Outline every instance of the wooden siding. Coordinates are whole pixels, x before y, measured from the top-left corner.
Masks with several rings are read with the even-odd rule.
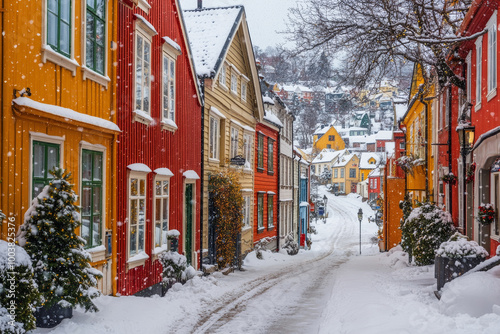
[[[118,293],[122,295],[131,295],[161,281],[162,265],[153,258],[153,184],[154,172],[148,174],[147,178],[145,251],[149,256],[144,265],[128,270],[127,261],[128,225],[127,227],[128,185],[129,172],[127,166],[133,163],[143,163],[153,170],[164,167],[168,168],[175,174],[170,179],[169,229],[176,229],[182,233],[179,242],[179,253],[183,253],[183,223],[184,215],[183,204],[185,179],[182,173],[187,170],[193,170],[201,176],[201,107],[198,101],[186,47],[182,33],[176,1],[172,0],[164,1],[154,0],[149,2],[152,7],[149,15],[136,8],[132,10],[120,1],[119,12],[120,29],[118,35],[119,47],[118,74],[120,79],[118,83],[118,120],[122,133],[119,138],[117,182],[119,186],[118,207],[118,260],[117,265]],[[143,16],[157,29],[158,34],[152,38],[151,63],[151,72],[155,79],[151,83],[151,115],[154,121],[148,126],[139,122],[134,122],[132,113],[135,104],[133,100],[134,90],[134,12]],[[181,46],[182,54],[177,58],[176,69],[176,112],[175,119],[178,129],[175,133],[162,129],[160,124],[162,91],[161,84],[162,40],[162,36],[168,36]],[[200,183],[198,179],[195,186],[196,211],[194,211],[195,251],[199,250]],[[198,255],[193,254],[193,262],[197,264]]]
[[[256,125],[257,107],[256,96],[250,67],[256,64],[250,64],[247,56],[246,45],[243,41],[243,33],[241,24],[229,48],[225,61],[233,65],[244,75],[251,80],[247,86],[247,101],[241,100],[241,78],[238,79],[238,94],[231,93],[229,89],[225,89],[218,84],[218,78],[213,79],[205,79],[204,134],[204,168],[203,211],[203,230],[208,232],[208,209],[209,197],[208,185],[209,175],[221,171],[233,171],[238,173],[242,189],[253,189],[254,176],[253,171],[237,169],[229,166],[230,132],[232,119],[243,125],[255,129]],[[209,125],[210,109],[213,106],[227,118],[221,120],[220,158],[218,163],[209,159]],[[253,236],[252,229],[242,230],[242,254],[245,254],[253,249]],[[230,89],[231,70],[228,66],[226,73],[226,80]],[[204,232],[203,248],[208,250],[208,234]],[[253,214],[250,218],[250,225],[254,221]],[[240,135],[241,141],[243,132],[240,127]],[[241,144],[238,152],[242,153]],[[254,136],[254,132],[246,132]]]
[[[103,158],[105,177],[103,199],[103,244],[105,231],[112,231],[114,225],[115,209],[113,200],[116,190],[112,176],[115,168],[116,137],[113,131],[106,131],[92,124],[76,122],[28,107],[12,106],[13,91],[29,87],[32,94],[29,98],[37,102],[71,109],[79,113],[98,117],[115,123],[115,70],[112,65],[116,60],[116,53],[108,47],[106,53],[105,69],[110,81],[106,87],[88,78],[84,81],[82,68],[83,60],[82,17],[85,17],[82,0],[76,0],[71,3],[74,9],[72,16],[72,44],[74,60],[78,63],[75,73],[49,60],[42,62],[42,37],[47,26],[42,24],[42,1],[23,2],[19,1],[6,1],[3,16],[3,47],[2,52],[4,61],[2,70],[2,116],[0,120],[2,143],[1,150],[0,185],[1,189],[0,208],[7,216],[15,218],[16,230],[23,221],[24,214],[31,203],[30,193],[31,185],[31,147],[32,133],[59,137],[63,138],[60,150],[61,154],[60,166],[72,173],[75,192],[80,195],[80,181],[81,166],[80,155],[82,141],[95,145],[100,145],[106,152]],[[105,45],[116,38],[116,1],[110,0],[107,4],[106,17],[107,41]],[[6,240],[8,224],[1,224],[1,238]],[[103,287],[100,281],[101,291],[106,294],[111,293],[111,286]],[[108,257],[106,261],[110,264],[112,258]]]
[[[278,185],[279,170],[278,159],[279,132],[272,128],[262,123],[257,123],[257,133],[255,137],[254,164],[255,177],[254,184],[254,223],[253,227],[254,231],[254,244],[266,237],[277,237],[278,219],[279,190]],[[258,197],[259,193],[264,193],[263,222],[263,230],[259,230],[258,225]],[[275,194],[273,199],[274,203],[273,208],[273,227],[268,227],[268,192],[272,192]],[[258,164],[258,139],[261,135],[264,141],[263,148],[263,169],[262,171],[257,168]],[[268,138],[274,139],[273,150],[273,173],[269,175],[268,166],[269,153],[268,148]]]

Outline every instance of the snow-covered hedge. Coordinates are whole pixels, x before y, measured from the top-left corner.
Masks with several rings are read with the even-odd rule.
[[[35,328],[35,317],[33,316],[34,304],[39,301],[40,297],[36,284],[33,278],[33,270],[31,260],[23,248],[2,240],[0,240],[0,333],[13,334],[17,334],[24,333]]]
[[[178,253],[169,251],[170,252],[164,252],[159,255],[159,260],[163,267],[163,282],[168,285],[173,283],[179,282],[183,283],[192,278],[196,275],[196,270],[191,266],[187,264],[187,260],[185,256]]]
[[[297,242],[295,241],[293,236],[293,232],[290,232],[285,238],[285,242],[283,246],[282,247],[283,250],[286,250],[288,255],[296,255],[299,251],[299,246]]]
[[[474,241],[468,241],[466,237],[457,232],[446,242],[442,243],[436,251],[436,256],[452,258],[475,257],[487,258],[488,252],[484,248],[480,246]]]
[[[436,205],[429,203],[425,203],[421,206],[413,209],[401,228],[403,241],[412,254],[417,265],[429,265],[434,263],[435,255],[435,250],[444,242],[448,240],[455,231],[451,218],[449,213],[440,209]]]

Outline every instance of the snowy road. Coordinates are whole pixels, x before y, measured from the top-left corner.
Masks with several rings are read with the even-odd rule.
[[[435,283],[433,266],[418,267],[408,265],[406,254],[396,249],[387,253],[378,253],[378,247],[370,239],[376,235],[377,227],[367,219],[373,213],[368,205],[354,196],[336,197],[328,193],[321,192],[329,197],[328,205],[329,219],[316,225],[318,234],[313,236],[312,250],[293,256],[277,253],[263,253],[265,260],[258,260],[252,252],[245,258],[244,271],[237,271],[227,276],[218,273],[202,278],[196,277],[183,285],[177,284],[163,297],[144,298],[138,297],[100,297],[97,301],[100,312],[91,315],[76,309],[73,319],[66,319],[55,329],[37,329],[35,333],[93,334],[116,333],[178,334],[187,333],[234,333],[251,334],[256,333],[385,334],[432,334],[436,333],[473,334],[479,333],[498,334],[500,326],[500,271],[490,274],[483,273],[471,279],[466,291],[459,285],[453,288],[446,301],[439,301],[434,297]],[[360,206],[365,214],[362,223],[362,256],[359,256],[359,225],[357,213]],[[478,316],[463,315],[471,310],[477,313],[481,309]]]

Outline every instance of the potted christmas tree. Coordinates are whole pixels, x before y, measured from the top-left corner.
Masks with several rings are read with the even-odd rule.
[[[25,221],[21,229],[20,244],[25,243],[25,250],[30,256],[34,265],[34,277],[43,300],[35,313],[37,320],[37,327],[53,327],[61,322],[65,318],[72,317],[72,308],[78,305],[88,311],[98,311],[92,300],[100,294],[96,287],[98,278],[102,277],[102,273],[90,266],[90,254],[84,249],[85,241],[75,233],[75,229],[80,225],[79,209],[75,204],[77,197],[70,182],[71,174],[57,167],[50,171],[54,178],[33,201],[32,205],[25,214]]]

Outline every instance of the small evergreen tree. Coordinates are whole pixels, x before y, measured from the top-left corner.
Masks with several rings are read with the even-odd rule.
[[[412,246],[411,250],[417,265],[428,265],[433,264],[436,255],[436,251],[442,243],[448,240],[455,231],[450,214],[440,209],[435,204],[425,203],[417,208],[413,209],[403,226],[403,230],[408,235],[413,234]]]
[[[406,193],[403,201],[400,201],[399,206],[403,212],[403,216],[400,222],[400,228],[402,232],[402,236],[401,243],[402,249],[409,254],[409,259],[411,263],[411,252],[414,246],[415,242],[414,233],[413,235],[414,228],[411,223],[405,224],[406,221],[413,209],[410,197],[408,193]]]
[[[42,305],[50,307],[57,303],[62,307],[72,307],[79,305],[87,311],[99,311],[92,300],[100,294],[96,287],[98,278],[103,274],[89,265],[90,254],[84,249],[85,241],[75,233],[75,229],[80,225],[79,209],[75,204],[77,197],[70,182],[71,174],[60,168],[56,167],[50,171],[54,178],[34,200],[32,206],[25,215],[25,222],[22,228],[26,242],[25,249],[32,259],[34,266],[35,279],[42,295]]]
[[[11,334],[17,334],[24,333],[33,329],[36,327],[33,312],[35,308],[35,303],[40,302],[40,295],[33,277],[33,270],[31,260],[23,248],[8,242],[0,240],[0,333]],[[2,213],[0,210],[0,220],[5,218]]]

